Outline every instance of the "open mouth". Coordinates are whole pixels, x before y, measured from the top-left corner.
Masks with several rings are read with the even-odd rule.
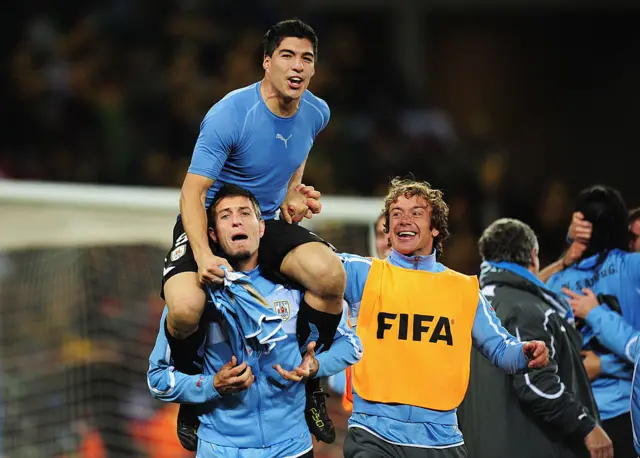
[[[289,86],[293,89],[300,89],[303,81],[303,79],[299,77],[295,76],[288,78],[288,80]]]
[[[244,234],[237,234],[231,237],[232,242],[233,241],[245,240],[248,239],[248,235]]]
[[[411,239],[417,235],[417,233],[412,231],[402,231],[397,233],[398,238],[402,240],[407,240]]]

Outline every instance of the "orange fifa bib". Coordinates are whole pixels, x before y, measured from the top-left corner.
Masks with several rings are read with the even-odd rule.
[[[458,407],[465,395],[469,379],[472,337],[471,333],[479,298],[479,285],[476,277],[467,276],[448,269],[439,273],[399,268],[383,260],[372,259],[372,264],[365,286],[358,319],[357,334],[361,339],[364,351],[363,359],[351,368],[354,387],[359,396],[368,401],[412,405],[435,410],[447,411]]]

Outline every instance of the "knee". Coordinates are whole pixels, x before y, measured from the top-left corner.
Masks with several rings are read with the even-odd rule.
[[[314,293],[319,296],[327,298],[342,298],[344,294],[346,283],[346,274],[340,258],[332,252],[330,255],[319,257],[314,260],[310,261],[309,269],[313,277],[312,285],[307,288]]]

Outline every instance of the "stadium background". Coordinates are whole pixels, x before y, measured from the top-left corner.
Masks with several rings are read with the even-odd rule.
[[[310,89],[329,103],[333,118],[312,149],[304,180],[328,195],[381,196],[390,176],[411,173],[444,190],[451,209],[452,237],[445,246],[444,263],[468,274],[479,270],[476,242],[481,229],[499,216],[517,217],[532,225],[540,237],[542,265],[554,260],[562,251],[573,199],[579,188],[598,182],[619,187],[631,207],[640,205],[637,119],[640,102],[640,36],[636,32],[640,9],[635,1],[524,0],[475,2],[468,0],[350,0],[262,1],[149,0],[71,1],[60,2],[28,1],[12,5],[4,21],[0,46],[3,64],[0,111],[4,126],[0,140],[0,179],[178,187],[186,170],[202,116],[225,92],[261,79],[259,40],[270,24],[293,15],[309,22],[320,35],[319,61]],[[144,375],[162,307],[157,293],[164,248],[140,245],[36,248],[0,252],[0,322],[2,403],[1,456],[7,458],[138,456],[152,458],[190,456],[175,449],[173,409],[155,402],[147,392]],[[320,231],[341,250],[367,254],[366,227],[333,223]],[[336,398],[331,398],[332,416],[342,428],[336,445],[317,447],[317,458],[339,456],[346,418]],[[47,226],[35,228],[47,239]]]

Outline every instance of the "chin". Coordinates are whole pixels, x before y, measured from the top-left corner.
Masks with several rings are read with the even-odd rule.
[[[250,258],[252,254],[249,250],[238,250],[238,251],[227,253],[225,253],[227,260],[231,262],[244,261]]]

